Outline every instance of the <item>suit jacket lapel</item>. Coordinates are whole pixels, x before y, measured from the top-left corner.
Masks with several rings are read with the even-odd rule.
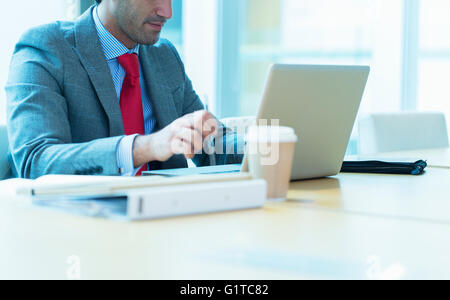
[[[139,52],[140,60],[147,90],[150,96],[157,121],[158,129],[161,129],[170,124],[179,117],[174,101],[172,88],[164,82],[164,68],[161,61],[158,58],[153,47],[149,46],[141,46]]]
[[[119,101],[115,89],[110,70],[103,52],[98,36],[92,16],[93,6],[81,16],[76,23],[75,28],[75,45],[74,50],[78,55],[97,93],[99,100],[105,111],[108,118],[111,136],[117,136],[124,135],[124,129]]]

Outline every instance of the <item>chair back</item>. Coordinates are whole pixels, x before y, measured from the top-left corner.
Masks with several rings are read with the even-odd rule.
[[[419,150],[426,149],[444,148],[449,147],[449,142],[445,115],[441,113],[409,112],[407,113],[385,113],[373,114],[359,122],[359,146],[360,154],[367,155],[390,152]]]

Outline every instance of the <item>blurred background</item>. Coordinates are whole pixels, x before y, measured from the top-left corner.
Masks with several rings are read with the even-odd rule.
[[[174,15],[165,28],[162,36],[175,44],[182,56],[197,93],[218,117],[248,116],[255,115],[261,98],[269,66],[274,62],[308,64],[357,64],[370,65],[372,70],[359,117],[377,112],[422,111],[439,111],[445,113],[450,121],[450,1],[445,0],[235,0],[173,0]],[[4,2],[0,15],[2,42],[0,49],[0,86],[4,86],[7,79],[9,63],[14,46],[20,36],[27,28],[61,19],[72,21],[93,4],[93,0],[26,0]],[[3,87],[0,94],[0,124],[5,124],[5,95]],[[349,154],[357,153],[358,137],[355,133],[349,146]]]

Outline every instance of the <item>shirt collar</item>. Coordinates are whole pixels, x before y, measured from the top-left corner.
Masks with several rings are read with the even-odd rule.
[[[129,49],[118,40],[105,28],[100,19],[98,15],[98,10],[96,6],[93,11],[93,16],[96,28],[105,56],[108,61],[115,59],[125,54],[130,53],[134,53],[139,54],[139,43],[133,49]]]

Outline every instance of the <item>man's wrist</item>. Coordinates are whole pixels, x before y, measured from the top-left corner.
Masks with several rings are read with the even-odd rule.
[[[121,139],[116,151],[117,163],[119,168],[119,172],[121,176],[132,176],[134,171],[133,152],[133,147],[134,141],[137,135],[132,135],[128,136],[125,136]]]
[[[151,142],[151,137],[150,135],[144,136],[145,135],[140,135],[135,138],[133,146],[133,155],[134,167],[137,168],[155,160],[155,158],[151,150],[152,148],[151,146],[150,148]]]

